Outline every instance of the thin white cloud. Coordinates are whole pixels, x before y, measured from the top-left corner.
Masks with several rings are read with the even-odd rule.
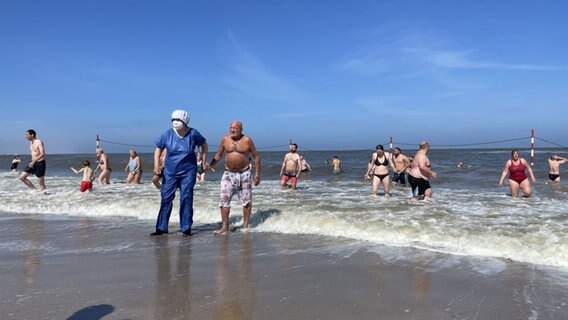
[[[232,72],[225,77],[226,82],[233,88],[243,94],[254,97],[272,100],[289,101],[305,98],[309,95],[304,90],[288,80],[274,74],[258,57],[254,55],[242,45],[229,29],[227,36],[230,42],[233,52],[231,57],[232,61],[230,65]]]
[[[453,69],[494,69],[517,70],[535,71],[558,70],[568,70],[566,67],[550,65],[524,64],[512,64],[497,62],[475,60],[473,54],[477,50],[451,51],[408,48],[407,47],[406,52],[417,53],[426,62],[431,65],[437,67]]]
[[[370,54],[364,57],[358,57],[346,60],[337,66],[337,69],[363,75],[370,75],[383,74],[391,71],[390,62],[386,59],[377,56],[373,54]]]
[[[445,49],[452,46],[450,42],[445,40],[430,29],[422,32],[400,31],[396,29],[401,26],[394,26],[390,33],[383,29],[375,33],[365,33],[368,35],[360,40],[360,46],[356,47],[350,52],[333,69],[360,75],[386,75],[401,77],[411,77],[424,74],[424,72],[431,72],[436,69],[471,69],[537,71],[567,71],[568,67],[544,64],[530,63],[522,64],[478,59],[475,54],[479,51],[474,49],[462,50]]]

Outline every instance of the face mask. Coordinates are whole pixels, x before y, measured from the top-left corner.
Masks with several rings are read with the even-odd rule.
[[[183,122],[178,120],[174,120],[173,122],[172,120],[172,125],[174,129],[178,130],[183,128],[184,126]]]

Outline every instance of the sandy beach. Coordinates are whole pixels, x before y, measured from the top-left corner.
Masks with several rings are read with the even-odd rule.
[[[147,221],[35,216],[2,214],[1,221],[0,271],[2,275],[0,319],[561,319],[567,317],[566,294],[567,288],[565,271],[544,269],[535,266],[498,259],[461,257],[404,248],[392,248],[345,239],[238,231],[222,237],[214,236],[211,232],[217,225],[196,225],[194,237],[184,238],[179,233],[150,238],[153,225]]]

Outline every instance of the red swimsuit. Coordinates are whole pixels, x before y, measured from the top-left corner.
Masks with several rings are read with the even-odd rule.
[[[525,167],[522,163],[521,159],[519,159],[519,164],[515,165],[513,160],[511,160],[511,164],[509,167],[509,179],[514,181],[520,184],[525,180],[527,179],[527,177],[525,171]]]

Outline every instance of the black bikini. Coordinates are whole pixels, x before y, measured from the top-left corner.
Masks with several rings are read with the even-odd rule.
[[[385,156],[384,162],[381,163],[379,160],[379,159],[378,155],[377,158],[375,160],[375,165],[378,166],[388,166],[389,162],[387,158]]]
[[[389,162],[386,156],[385,155],[384,160],[385,161],[381,162],[379,160],[378,154],[374,162],[375,166],[388,166]],[[383,179],[389,176],[388,172],[387,174],[372,174],[375,176],[379,178],[382,183],[382,181]]]

